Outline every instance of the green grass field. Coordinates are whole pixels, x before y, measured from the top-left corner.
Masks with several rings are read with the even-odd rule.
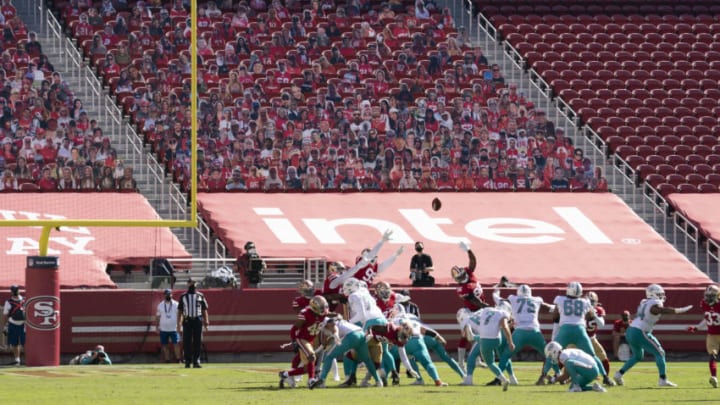
[[[296,389],[278,389],[277,372],[288,364],[270,363],[207,364],[201,369],[186,369],[176,365],[64,366],[53,368],[0,368],[0,389],[4,403],[21,404],[150,404],[173,404],[195,402],[201,404],[323,404],[327,403],[348,404],[369,404],[376,401],[382,404],[490,404],[494,405],[515,403],[556,405],[581,400],[583,404],[694,403],[720,403],[720,390],[712,388],[708,383],[709,374],[706,362],[672,362],[668,364],[669,379],[678,384],[679,388],[658,388],[655,362],[646,361],[637,365],[625,377],[626,386],[609,388],[607,393],[567,393],[568,385],[534,386],[540,363],[516,362],[515,367],[520,384],[503,393],[500,386],[484,387],[484,383],[492,379],[489,370],[477,369],[474,376],[477,386],[469,387],[457,386],[461,379],[443,364],[437,364],[441,375],[449,383],[450,387],[410,386],[410,379],[402,378],[400,386],[382,388],[331,388],[339,383],[330,380],[326,389],[307,390],[306,377]],[[612,363],[612,373],[621,363]]]

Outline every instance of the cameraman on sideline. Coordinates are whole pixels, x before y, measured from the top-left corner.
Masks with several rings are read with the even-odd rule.
[[[435,279],[429,274],[434,270],[431,256],[427,254],[423,253],[424,244],[419,241],[415,243],[415,248],[416,254],[411,258],[410,267],[410,278],[412,281],[412,285],[418,287],[434,287]]]
[[[242,288],[249,287],[256,288],[259,283],[262,282],[263,274],[266,268],[266,262],[258,255],[254,242],[248,241],[244,246],[245,251],[237,260],[237,269],[242,278]]]

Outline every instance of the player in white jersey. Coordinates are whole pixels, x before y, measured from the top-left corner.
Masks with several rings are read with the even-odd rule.
[[[348,298],[349,318],[349,322],[359,326],[366,332],[373,326],[378,325],[387,325],[387,320],[380,309],[377,305],[375,298],[371,296],[365,283],[355,278],[350,278],[343,283],[342,291]],[[388,345],[381,345],[379,341],[375,339],[369,339],[368,344],[371,358],[379,369],[383,356],[387,352],[383,350]],[[344,361],[346,371],[349,377],[343,384],[352,385],[356,379],[355,375],[356,363],[352,361]],[[382,369],[378,370],[384,380],[386,373]],[[388,359],[386,362],[394,364],[394,360]]]
[[[606,392],[605,388],[594,380],[600,375],[600,370],[592,356],[579,349],[573,348],[562,349],[561,345],[555,341],[551,341],[546,346],[544,350],[546,357],[554,363],[559,364],[564,366],[563,374],[558,378],[558,381],[564,381],[569,378],[573,381],[568,392],[580,392],[593,390],[599,392]],[[588,385],[593,382],[592,386]]]
[[[658,340],[652,333],[654,327],[663,314],[678,314],[688,312],[694,306],[690,305],[680,308],[664,307],[665,295],[664,289],[659,284],[651,284],[646,289],[646,298],[640,302],[635,317],[626,331],[626,339],[631,348],[632,356],[613,377],[618,385],[624,385],[623,375],[638,362],[642,360],[646,350],[654,356],[659,374],[658,386],[678,386],[667,379],[666,372],[665,352]]]
[[[375,365],[370,358],[368,348],[362,328],[354,324],[343,319],[339,314],[337,317],[327,317],[321,324],[323,332],[327,333],[333,337],[333,342],[327,344],[329,352],[325,355],[322,366],[322,370],[318,378],[309,379],[308,384],[310,389],[317,388],[325,388],[324,382],[332,366],[333,360],[351,350],[352,350],[355,360],[364,363],[370,375],[375,379],[377,387],[383,387],[383,383],[377,372]]]
[[[510,316],[510,308],[487,307],[473,313],[466,308],[460,309],[457,314],[458,322],[463,330],[462,336],[470,342],[476,342],[468,357],[466,378],[461,385],[474,385],[472,380],[475,367],[475,362],[480,351],[488,367],[501,382],[504,391],[508,389],[509,381],[503,374],[501,370],[495,362],[495,352],[501,345],[501,333],[505,335],[510,351],[515,349],[512,339],[512,335],[508,323]]]
[[[598,367],[605,381],[607,382],[606,373],[601,361],[596,355],[593,348],[592,343],[586,331],[586,321],[594,320],[596,316],[593,306],[587,298],[583,297],[582,285],[578,282],[573,281],[568,284],[565,295],[555,297],[554,302],[555,308],[553,312],[553,319],[558,321],[558,330],[556,335],[552,338],[564,348],[571,344],[582,350],[593,357],[596,361]]]
[[[554,305],[546,304],[541,297],[532,296],[531,288],[525,284],[518,286],[516,295],[509,295],[507,299],[511,306],[514,325],[514,330],[512,334],[512,339],[515,346],[515,350],[511,352],[507,352],[500,356],[500,365],[505,364],[512,355],[529,346],[544,356],[544,350],[546,342],[540,329],[539,318],[538,320],[540,308],[545,308],[552,312]],[[546,359],[540,376],[536,383],[538,385],[544,385],[548,371],[552,368],[558,376],[560,374],[559,367]],[[496,302],[502,299],[497,289],[493,295]]]

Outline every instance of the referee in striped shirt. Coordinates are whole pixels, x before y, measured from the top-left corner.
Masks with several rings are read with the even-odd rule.
[[[183,345],[185,364],[185,368],[190,368],[191,363],[194,368],[202,368],[199,361],[202,345],[202,331],[203,327],[207,330],[209,324],[208,309],[207,301],[202,293],[196,291],[195,281],[189,278],[187,292],[180,297],[178,308],[178,330],[182,327],[183,337]]]

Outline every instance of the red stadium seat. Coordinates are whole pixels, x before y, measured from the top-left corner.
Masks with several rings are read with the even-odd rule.
[[[661,184],[665,181],[665,176],[661,175],[657,173],[651,173],[644,177],[644,182],[648,184],[654,188]]]
[[[697,186],[698,190],[698,192],[703,193],[714,193],[718,192],[718,186],[714,184],[706,183],[702,183]]]
[[[694,184],[682,183],[677,185],[677,192],[680,193],[697,193],[698,191],[698,187]]]

